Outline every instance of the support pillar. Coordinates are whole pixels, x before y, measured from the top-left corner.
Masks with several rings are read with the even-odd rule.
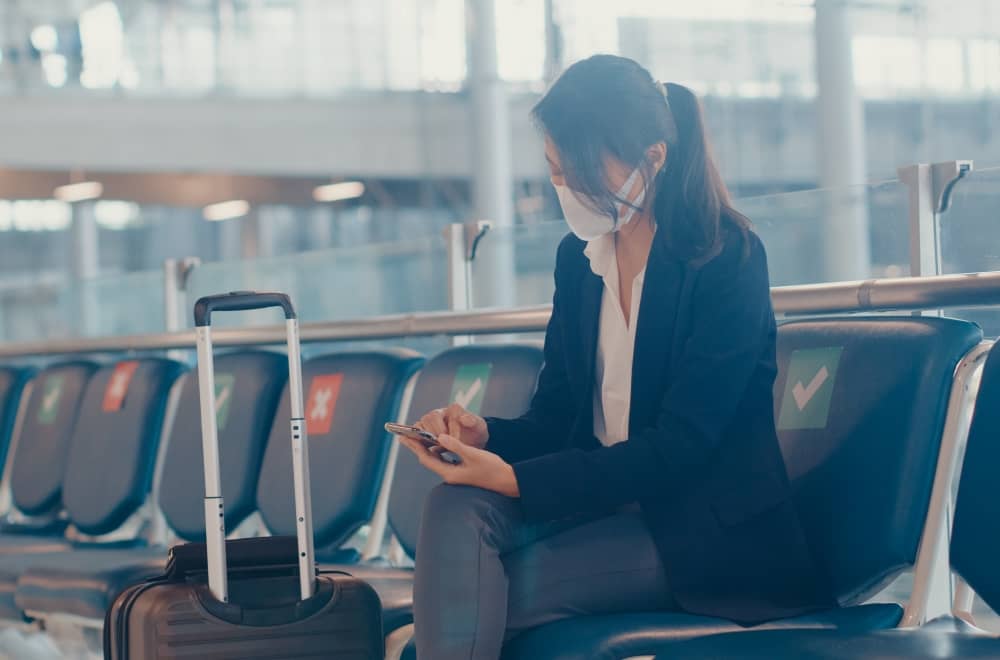
[[[506,86],[499,77],[497,53],[495,0],[466,0],[469,108],[471,115],[473,158],[473,220],[487,220],[500,230],[497,237],[483,251],[475,272],[475,306],[512,306],[515,302],[515,274],[513,232],[513,178],[511,160],[511,127]]]
[[[862,103],[855,88],[849,4],[846,0],[815,0],[816,77],[818,85],[817,112],[818,118],[820,187],[829,191],[824,195],[823,240],[823,279],[830,281],[861,279],[871,275],[871,261],[867,190],[860,185],[867,182],[864,117]]]

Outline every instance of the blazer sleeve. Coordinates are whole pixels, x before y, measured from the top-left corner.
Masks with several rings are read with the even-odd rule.
[[[671,366],[671,377],[661,402],[655,424],[620,443],[587,451],[574,448],[514,464],[524,513],[528,520],[539,521],[617,507],[646,497],[662,495],[665,488],[681,488],[704,476],[714,451],[737,412],[769,342],[773,342],[773,321],[765,251],[758,238],[750,233],[749,253],[743,260],[743,241],[729,241],[724,251],[700,269],[693,290],[691,331],[678,359]]]
[[[490,438],[486,448],[512,463],[523,461],[557,451],[565,446],[566,436],[574,413],[566,367],[563,296],[565,292],[560,285],[561,275],[570,265],[566,252],[572,247],[568,237],[560,245],[557,255],[555,278],[555,289],[552,313],[545,333],[543,365],[538,378],[536,389],[527,412],[517,419],[486,418]]]

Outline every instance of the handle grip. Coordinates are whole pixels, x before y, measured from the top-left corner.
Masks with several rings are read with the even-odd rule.
[[[286,319],[296,319],[296,313],[288,295],[277,292],[236,291],[228,293],[206,296],[199,299],[194,306],[194,318],[196,327],[211,326],[211,315],[213,311],[240,311],[260,309],[272,307],[282,307]]]

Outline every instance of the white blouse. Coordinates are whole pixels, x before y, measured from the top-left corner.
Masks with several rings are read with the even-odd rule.
[[[584,252],[590,261],[592,271],[603,279],[604,285],[599,323],[599,335],[596,355],[593,432],[603,445],[609,446],[628,439],[634,345],[645,272],[645,267],[633,280],[629,322],[622,313],[619,292],[619,275],[613,234],[607,234],[588,243]]]

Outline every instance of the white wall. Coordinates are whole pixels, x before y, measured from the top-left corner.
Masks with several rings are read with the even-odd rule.
[[[83,168],[119,171],[214,171],[243,174],[425,178],[467,177],[473,162],[464,95],[389,93],[343,97],[331,100],[257,100],[230,98],[174,99],[98,98],[61,93],[41,96],[0,97],[0,167],[47,169]],[[814,183],[817,177],[814,106],[809,101],[727,100],[706,100],[708,121],[724,175],[730,183]],[[867,150],[871,179],[893,178],[897,166],[908,162],[964,158],[976,159],[979,166],[1000,165],[1000,105],[992,101],[908,104],[869,102],[866,107]],[[514,176],[519,179],[547,176],[539,137],[528,116],[533,97],[513,97],[511,109]]]
[[[45,169],[83,167],[98,170],[217,171],[246,174],[395,177],[465,177],[471,165],[464,97],[456,95],[391,93],[345,97],[334,100],[254,100],[230,98],[177,99],[98,98],[65,94],[0,97],[0,164],[10,167]],[[537,154],[538,137],[525,119],[519,122],[515,148]],[[518,176],[532,176],[542,172],[540,156],[519,159]]]

